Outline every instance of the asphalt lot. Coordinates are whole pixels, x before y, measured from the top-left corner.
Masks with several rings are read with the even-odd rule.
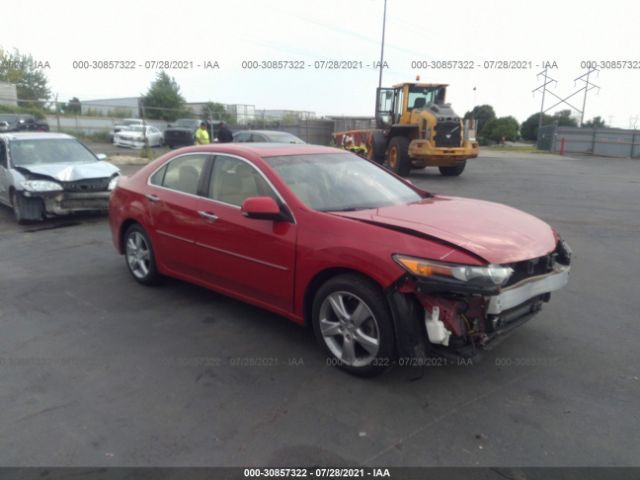
[[[112,246],[105,217],[67,218],[24,227],[14,225],[9,209],[0,208],[0,466],[183,466],[327,464],[402,465],[561,466],[640,465],[639,418],[640,379],[638,273],[640,269],[640,161],[485,152],[458,178],[442,178],[434,168],[411,176],[415,183],[434,192],[481,198],[506,203],[537,215],[556,227],[575,250],[573,274],[569,287],[555,294],[543,312],[473,366],[453,365],[426,368],[422,378],[409,382],[405,371],[395,370],[373,380],[362,380],[328,367],[310,332],[269,313],[194,286],[168,279],[161,287],[146,288],[136,284]],[[255,358],[261,366],[245,365]]]

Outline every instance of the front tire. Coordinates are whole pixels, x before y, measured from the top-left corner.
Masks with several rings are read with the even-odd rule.
[[[42,200],[38,198],[26,198],[17,192],[12,190],[10,198],[13,211],[16,222],[20,225],[24,225],[34,221],[42,221],[44,218],[44,208],[42,204]]]
[[[312,323],[317,340],[335,365],[352,374],[365,377],[377,375],[390,367],[395,356],[395,343],[392,317],[382,291],[375,283],[364,277],[353,274],[346,274],[332,278],[321,287],[315,295],[312,311]]]
[[[450,167],[439,167],[440,173],[444,176],[459,176],[464,170],[466,166],[466,160],[464,160],[464,161],[454,166]]]
[[[401,136],[397,136],[392,139],[389,144],[389,148],[387,158],[387,163],[392,171],[401,176],[408,176],[411,169],[411,161],[408,150],[410,142],[408,138]]]
[[[142,226],[138,224],[134,224],[128,228],[125,234],[124,239],[125,258],[128,269],[136,281],[144,285],[152,285],[157,283],[160,277],[157,270],[156,262],[153,248],[150,240],[146,232]]]
[[[371,136],[371,145],[369,145],[367,153],[367,157],[369,160],[379,164],[383,164],[385,158],[386,140],[384,136],[381,132],[373,132]]]

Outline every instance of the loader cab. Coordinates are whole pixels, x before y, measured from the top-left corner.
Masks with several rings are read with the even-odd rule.
[[[415,110],[423,109],[433,105],[444,105],[446,97],[446,90],[447,84],[404,83],[395,85],[391,88],[377,88],[377,96],[375,117],[378,128],[384,129],[388,129],[394,125],[402,124],[405,125],[411,124],[411,112]]]

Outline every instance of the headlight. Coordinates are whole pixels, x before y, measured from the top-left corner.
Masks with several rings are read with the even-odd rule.
[[[62,191],[63,187],[59,184],[55,182],[46,180],[27,180],[22,183],[22,187],[29,192],[49,192]]]
[[[445,277],[455,279],[464,282],[468,282],[489,283],[498,286],[503,285],[509,278],[513,272],[513,268],[496,265],[482,266],[484,267],[440,262],[401,255],[394,255],[393,259],[406,270],[410,273],[420,277]]]
[[[119,177],[120,176],[114,176],[110,181],[108,185],[108,190],[110,191],[115,189],[118,183]]]

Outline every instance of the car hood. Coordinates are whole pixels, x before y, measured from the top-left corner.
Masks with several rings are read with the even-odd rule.
[[[121,138],[134,139],[142,139],[144,134],[136,132],[121,131],[115,135]]]
[[[555,249],[556,237],[551,227],[536,217],[508,206],[486,201],[456,197],[435,196],[413,204],[395,206],[351,212],[339,212],[338,215],[375,224],[384,227],[405,231],[414,235],[431,237],[462,248],[491,263],[502,264],[515,262],[544,256]],[[397,252],[414,254],[414,252]]]
[[[63,182],[75,181],[84,179],[101,178],[110,177],[119,172],[119,168],[109,162],[103,161],[98,161],[89,163],[71,164],[64,163],[41,165],[31,165],[27,167],[20,167],[20,170],[28,172],[32,174],[47,176]]]

